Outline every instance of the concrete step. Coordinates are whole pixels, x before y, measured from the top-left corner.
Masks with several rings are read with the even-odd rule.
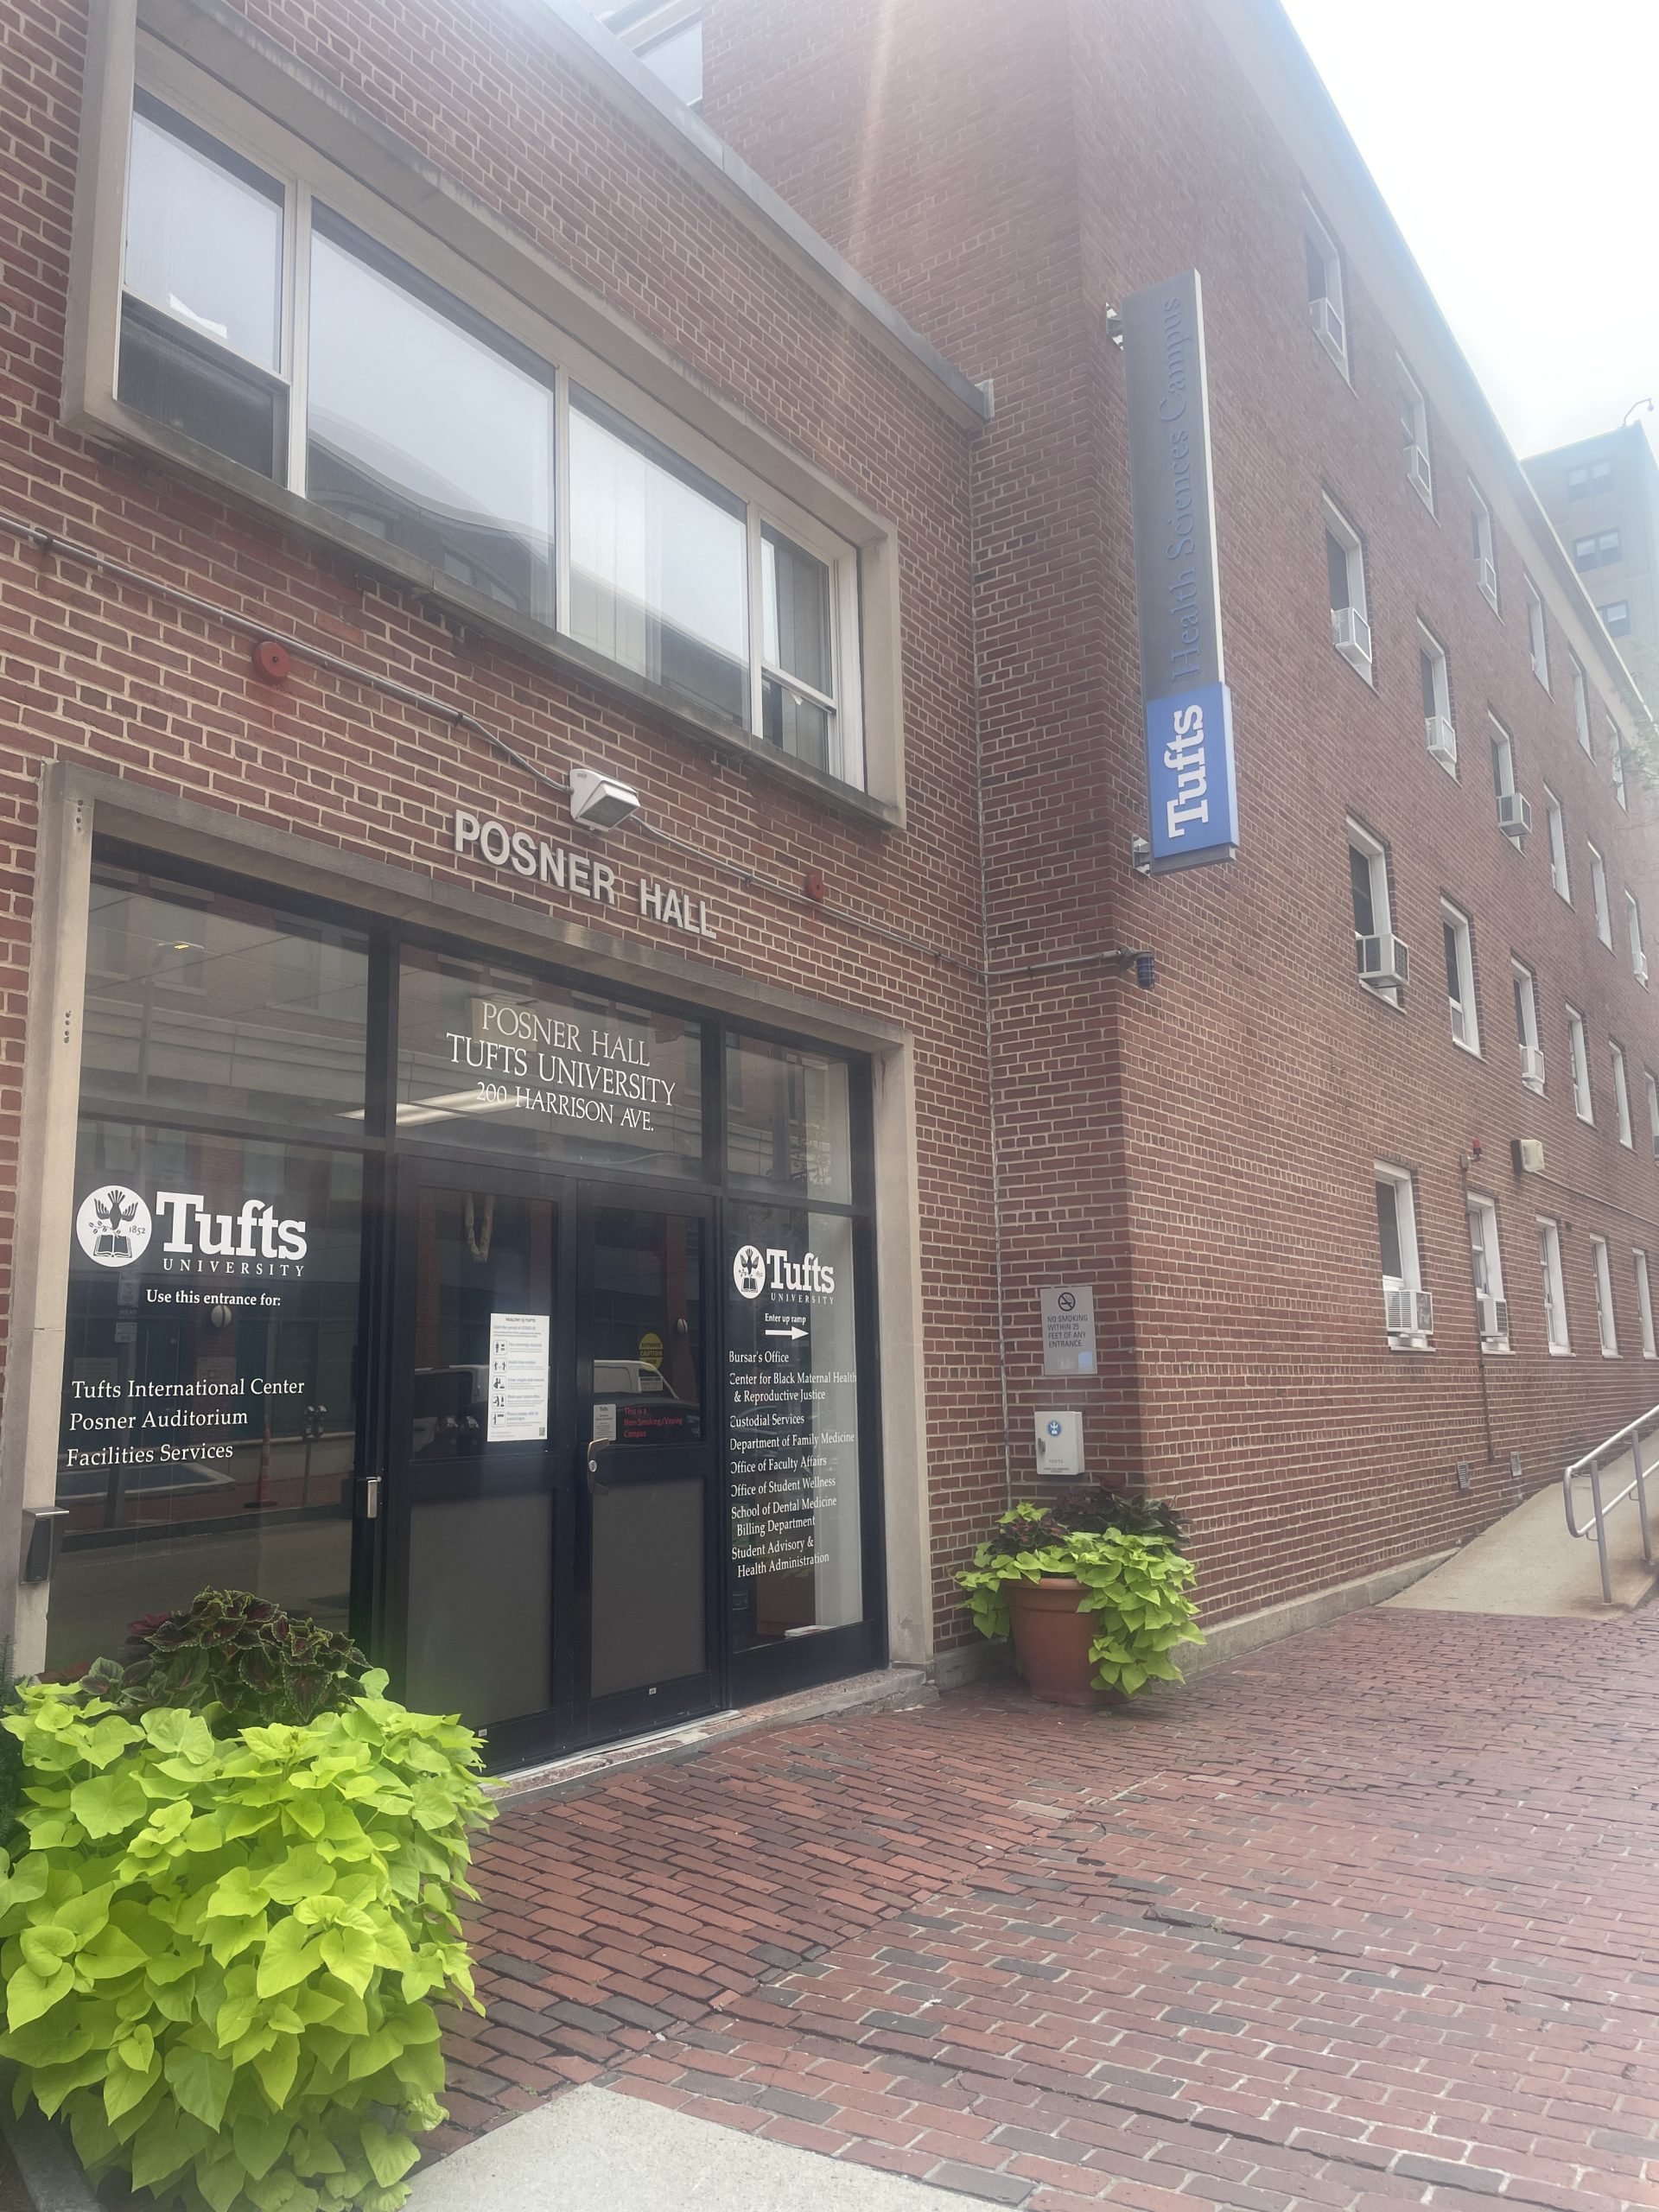
[[[1612,1605],[1603,1600],[1594,1538],[1574,1540],[1567,1529],[1560,1486],[1553,1483],[1485,1529],[1437,1568],[1385,1603],[1395,1608],[1558,1618],[1622,1619],[1654,1593],[1656,1576],[1642,1558],[1639,1521],[1634,1497],[1611,1514],[1608,1526]],[[1578,1512],[1581,1526],[1591,1520],[1589,1484],[1580,1483]],[[1604,1486],[1609,1495],[1622,1487],[1629,1474],[1610,1470]],[[1659,1516],[1659,1482],[1649,1485],[1651,1506]]]

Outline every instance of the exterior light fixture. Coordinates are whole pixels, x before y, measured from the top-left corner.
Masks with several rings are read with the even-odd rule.
[[[618,779],[588,768],[572,768],[570,774],[570,812],[573,823],[601,831],[619,826],[639,810],[641,803],[638,791]]]

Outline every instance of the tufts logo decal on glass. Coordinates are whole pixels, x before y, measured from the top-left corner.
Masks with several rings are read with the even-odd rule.
[[[76,1235],[82,1249],[96,1264],[107,1268],[125,1267],[139,1258],[149,1246],[154,1228],[149,1208],[138,1193],[124,1185],[111,1185],[93,1191],[83,1202],[76,1217]]]
[[[835,1294],[835,1269],[809,1250],[799,1261],[791,1260],[785,1248],[769,1248],[764,1252],[750,1243],[738,1249],[733,1262],[733,1278],[739,1293],[747,1300],[758,1299],[768,1287],[773,1293],[830,1297]]]
[[[733,1276],[735,1286],[742,1297],[752,1300],[760,1296],[766,1284],[766,1256],[759,1249],[752,1244],[745,1244],[737,1250],[733,1262]]]

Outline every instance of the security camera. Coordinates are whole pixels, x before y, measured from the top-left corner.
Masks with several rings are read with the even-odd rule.
[[[573,768],[570,774],[570,812],[573,822],[590,829],[602,830],[616,827],[639,811],[641,803],[638,791],[618,779],[587,768]]]

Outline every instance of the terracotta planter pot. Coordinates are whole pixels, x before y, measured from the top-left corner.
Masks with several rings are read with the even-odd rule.
[[[1100,1701],[1100,1694],[1091,1688],[1089,1649],[1095,1632],[1093,1616],[1077,1610],[1084,1586],[1072,1578],[1046,1577],[1038,1583],[1020,1581],[1009,1585],[1007,1593],[1013,1640],[1020,1672],[1034,1698],[1065,1705],[1092,1707]]]

